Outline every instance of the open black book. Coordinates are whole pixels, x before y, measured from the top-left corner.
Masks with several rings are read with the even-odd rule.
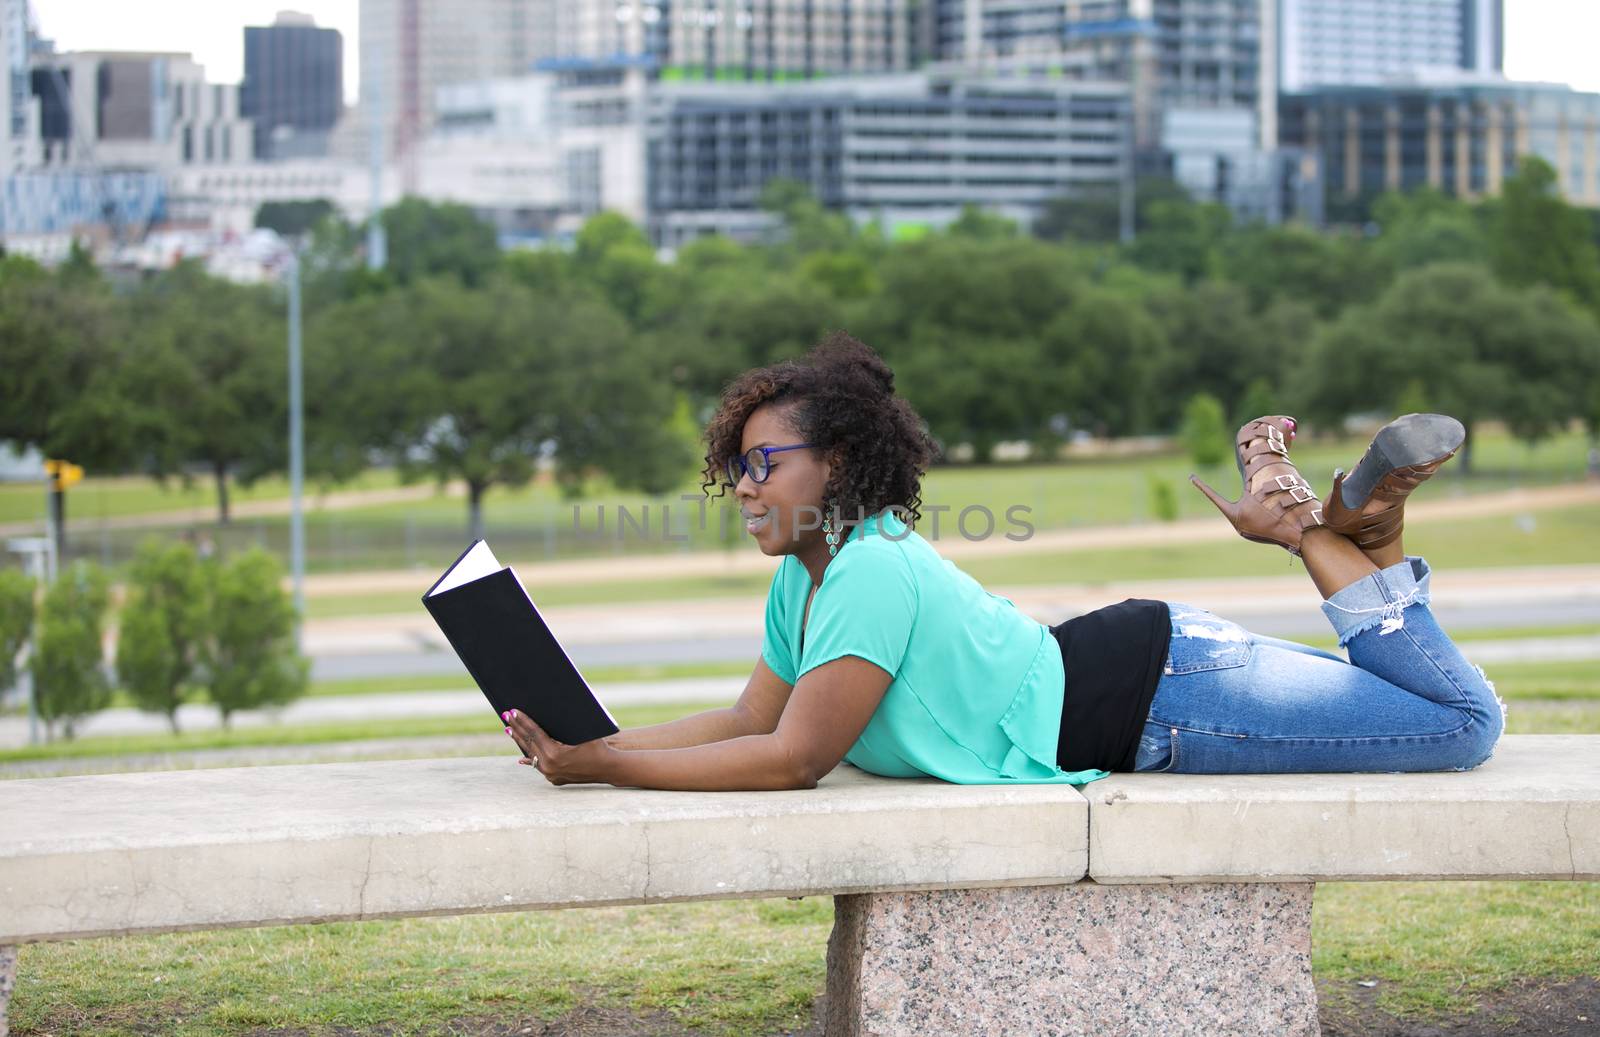
[[[421,599],[498,716],[514,708],[527,715],[549,735],[564,744],[577,744],[619,732],[619,727],[548,628],[514,570],[499,563],[485,541],[476,540]]]

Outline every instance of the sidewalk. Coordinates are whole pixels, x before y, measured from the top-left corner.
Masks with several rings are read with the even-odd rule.
[[[481,693],[474,689],[304,698],[282,709],[239,713],[231,719],[235,729],[376,721],[387,717],[411,719],[481,714],[486,730],[497,731],[493,711]],[[747,677],[722,677],[658,681],[622,682],[594,686],[595,694],[609,707],[667,703],[732,703],[743,690]],[[82,719],[77,728],[78,738],[117,735],[158,735],[170,732],[165,716],[127,708],[113,708]],[[179,709],[179,726],[185,732],[217,730],[221,717],[212,705],[188,704]],[[28,718],[8,716],[0,719],[0,749],[19,748],[28,744]],[[463,682],[470,689],[470,679]]]

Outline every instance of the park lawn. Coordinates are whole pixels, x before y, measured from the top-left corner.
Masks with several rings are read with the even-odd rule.
[[[771,1034],[807,1026],[814,998],[821,992],[833,904],[824,896],[797,901],[753,900],[304,926],[28,945],[22,948],[13,1017],[16,1035],[133,1035],[157,1025],[174,1037],[257,1033],[263,1028],[321,1037],[380,1029],[387,1034],[435,1033],[455,1026],[550,1023],[581,1005],[597,1005],[718,1035]],[[1427,1019],[1470,1010],[1478,1000],[1523,982],[1580,979],[1600,971],[1600,884],[1507,882],[1320,883],[1313,913],[1313,968],[1326,1001],[1359,981],[1379,981],[1378,1004],[1402,1016]]]
[[[151,479],[134,476],[88,477],[67,492],[68,521],[90,521],[166,512],[193,511],[193,522],[205,524],[216,520],[217,504],[214,480],[209,476],[196,476],[187,487],[175,477],[165,487]],[[47,514],[47,494],[44,482],[32,483],[0,483],[0,524],[44,519]],[[315,507],[320,493],[388,489],[399,485],[398,477],[392,469],[369,469],[343,485],[327,486],[308,482],[306,493],[307,507]],[[288,499],[290,491],[286,476],[271,476],[245,487],[230,478],[229,495],[231,504]]]
[[[1123,548],[1021,551],[1012,556],[962,559],[955,564],[987,587],[1283,575],[1303,568],[1281,550],[1234,539]],[[1548,509],[1527,514],[1469,518],[1431,525],[1418,523],[1407,533],[1407,550],[1425,556],[1436,570],[1600,563],[1600,508],[1586,506]],[[530,587],[541,607],[764,595],[772,579],[768,572],[736,574],[711,570],[702,575]],[[307,618],[325,619],[410,612],[420,608],[419,597],[435,574],[419,574],[419,591],[316,595],[307,599]]]
[[[525,561],[716,549],[724,532],[734,551],[755,550],[729,512],[730,496],[715,497],[702,522],[697,481],[689,479],[678,491],[655,498],[613,488],[596,478],[578,502],[563,500],[546,481],[516,490],[492,489],[485,499],[486,534],[501,558]],[[1170,453],[1129,458],[937,467],[928,474],[923,490],[925,520],[931,532],[934,506],[949,507],[939,518],[941,535],[956,537],[959,512],[977,504],[993,513],[998,535],[1022,528],[1007,519],[1008,508],[1022,506],[1021,518],[1038,530],[1152,521],[1152,480],[1173,488],[1180,518],[1211,514],[1211,505],[1184,483],[1192,467],[1184,455]],[[308,572],[416,569],[423,586],[466,545],[465,499],[438,494],[417,501],[313,511],[306,518]],[[1450,467],[1416,492],[1423,500],[1583,479],[1587,440],[1573,432],[1528,449],[1497,432],[1481,435],[1477,468],[1470,478]],[[103,514],[91,508],[75,509],[69,500],[69,515],[83,520],[68,531],[81,551],[115,564],[129,558],[142,540],[207,523],[204,510],[170,528],[111,529],[94,525]],[[206,526],[221,548],[235,551],[258,543],[287,558],[289,528],[286,516],[238,519],[228,527]],[[1352,465],[1365,445],[1361,440],[1298,443],[1295,456],[1314,485],[1325,485],[1335,467]],[[1236,492],[1237,476],[1230,462],[1202,475],[1230,495]],[[617,507],[625,507],[635,524],[619,530]],[[979,516],[971,516],[967,528],[977,534],[983,528]],[[393,481],[393,473],[379,473],[375,478]],[[24,516],[37,518],[39,502]],[[606,507],[603,528],[597,509]]]
[[[583,1006],[596,1006],[716,1036],[784,1033],[806,1026],[825,981],[825,951],[833,913],[827,897],[801,900],[750,900],[188,933],[23,946],[11,1019],[17,1037],[133,1037],[157,1030],[175,1037],[260,1034],[264,1029],[307,1037],[342,1037],[354,1031],[404,1035],[551,1023]],[[1585,979],[1600,973],[1600,884],[1548,882],[1320,883],[1313,912],[1313,967],[1326,1004],[1337,1005],[1356,982],[1378,981],[1378,1005],[1401,1016],[1425,1021],[1468,1011],[1482,1000],[1521,984]],[[1600,701],[1518,702],[1507,718],[1512,732],[1550,731],[1551,710],[1561,711],[1558,729],[1600,733]]]

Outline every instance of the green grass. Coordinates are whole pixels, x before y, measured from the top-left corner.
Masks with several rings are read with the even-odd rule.
[[[1585,701],[1600,702],[1600,659],[1541,663],[1497,663],[1486,665],[1484,669],[1499,695],[1508,700]],[[1471,653],[1469,648],[1466,653],[1470,659]]]
[[[1450,631],[1452,639],[1459,644],[1484,641],[1578,637],[1600,635],[1600,625],[1589,623],[1581,623],[1546,627],[1534,626],[1488,627],[1467,628]],[[1331,633],[1325,636],[1298,638],[1302,643],[1329,648],[1336,646],[1336,639]]]
[[[1600,974],[1600,884],[1576,882],[1492,882],[1323,883],[1317,886],[1313,911],[1313,970],[1326,989],[1377,980],[1377,1005],[1398,1015],[1430,1018],[1467,1012],[1482,998],[1522,983],[1577,979]]]
[[[1510,734],[1600,734],[1600,704],[1593,700],[1518,699],[1507,704],[1505,731]]]
[[[265,1029],[312,1037],[343,1037],[353,1031],[403,1035],[529,1025],[537,1029],[582,1005],[597,1005],[713,1035],[777,1034],[805,1026],[824,983],[824,955],[833,912],[828,898],[753,900],[174,934],[23,946],[11,1019],[17,1037],[132,1037],[156,1031],[176,1037],[256,1034]],[[1330,1010],[1342,1003],[1341,988],[1377,979],[1379,1006],[1407,1018],[1434,1019],[1468,1011],[1482,1000],[1522,984],[1580,979],[1600,973],[1600,883],[1509,882],[1320,883],[1313,915],[1313,967]],[[1512,733],[1600,731],[1599,697],[1587,702],[1518,701],[1507,716]],[[657,722],[698,706],[617,710],[624,725]]]
[[[261,1027],[323,1037],[378,1028],[395,1035],[442,1031],[448,1026],[546,1024],[581,1004],[594,1003],[718,1035],[775,1033],[805,1026],[824,981],[824,953],[833,915],[829,899],[759,900],[357,923],[124,938],[23,946],[13,1009],[14,1034],[143,1035],[153,1024],[174,1037],[250,1033]],[[1379,1005],[1403,1016],[1430,1018],[1469,1010],[1478,1000],[1523,982],[1580,979],[1600,971],[1600,884],[1507,882],[1321,883],[1313,911],[1313,968],[1325,996],[1337,1002],[1339,986],[1377,979]]]
[[[1049,464],[1004,464],[937,467],[928,474],[922,494],[927,506],[948,505],[940,529],[953,536],[959,510],[975,503],[989,507],[1005,532],[1007,509],[1016,504],[1030,509],[1027,519],[1037,530],[1150,521],[1151,479],[1175,484],[1181,516],[1207,515],[1211,506],[1183,483],[1192,467],[1183,455],[1168,454],[1135,458],[1082,460]],[[502,559],[523,561],[716,548],[725,496],[701,524],[697,504],[678,500],[678,493],[700,494],[695,481],[657,499],[617,490],[596,479],[576,508],[545,482],[517,490],[492,489],[484,503],[488,537]],[[313,572],[414,568],[430,578],[466,544],[466,502],[437,494],[414,502],[311,512],[307,517],[307,566]],[[1418,490],[1416,500],[1578,480],[1584,473],[1586,442],[1580,434],[1564,434],[1531,449],[1491,431],[1480,436],[1476,471],[1469,479],[1451,467]],[[163,530],[96,528],[96,520],[122,513],[118,497],[108,491],[99,497],[68,498],[75,552],[117,563],[129,557],[140,541]],[[259,543],[286,557],[289,523],[283,516],[239,520],[226,528],[209,528],[221,548],[232,549]],[[1334,467],[1353,464],[1366,444],[1358,440],[1320,442],[1304,439],[1296,447],[1296,459],[1312,483],[1324,486]],[[33,518],[42,515],[42,489],[34,485],[0,488],[0,494],[22,495],[11,503],[14,518]],[[647,535],[630,528],[619,538],[616,509],[620,504],[638,519],[650,505]],[[118,480],[119,490],[145,505],[160,491],[138,490],[139,480]],[[1230,465],[1202,475],[1231,493],[1238,479]],[[214,510],[192,502],[194,516],[164,534],[209,523]],[[673,533],[688,537],[688,543],[665,542],[662,536],[663,504],[669,506]],[[375,489],[394,484],[393,473],[373,472],[365,476]],[[734,529],[735,550],[754,551],[741,529]],[[606,505],[605,535],[596,537],[599,504]],[[281,487],[262,485],[259,494],[281,496]],[[8,497],[0,496],[0,521],[5,517]]]
[[[1121,548],[1020,551],[1010,557],[964,558],[955,564],[986,586],[1121,582],[1135,580],[1219,578],[1281,575],[1303,570],[1282,551],[1235,539],[1221,541]],[[1600,563],[1600,508],[1570,506],[1530,514],[1462,519],[1435,525],[1417,524],[1407,533],[1407,550],[1426,556],[1435,569],[1499,567]],[[770,571],[746,574],[709,573],[697,576],[532,586],[531,591],[543,607],[764,595],[771,581]],[[413,612],[420,608],[419,596],[433,576],[419,574],[418,591],[316,596],[307,600],[309,618],[333,618]]]
[[[395,1035],[441,1032],[453,1022],[474,1019],[483,1024],[546,1023],[588,1000],[643,1015],[660,1015],[711,1034],[751,1034],[806,1025],[814,995],[824,982],[823,953],[833,916],[828,897],[801,901],[759,900],[290,927],[32,945],[22,948],[12,1018],[15,1035],[127,1037],[158,1031],[170,1037],[252,1033],[260,1028],[318,1035],[380,1032]]]
[[[88,477],[66,492],[69,522],[93,522],[106,519],[173,511],[192,511],[191,521],[202,524],[216,520],[217,502],[214,481],[208,476],[194,478],[188,486],[174,477],[165,488],[153,480],[140,477]],[[47,495],[44,483],[0,483],[0,523],[44,520],[47,515]],[[370,469],[343,486],[307,485],[308,505],[313,507],[322,492],[388,489],[399,485],[398,476],[390,469]],[[289,498],[288,479],[274,475],[245,488],[230,480],[229,495],[232,504]]]

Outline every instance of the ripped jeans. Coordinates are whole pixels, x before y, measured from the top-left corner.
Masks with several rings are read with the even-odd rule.
[[[1428,606],[1429,566],[1419,557],[1407,559],[1338,591],[1322,605],[1350,659],[1283,640],[1259,636],[1199,608],[1169,602],[1173,638],[1136,756],[1135,770],[1183,773],[1251,773],[1420,771],[1473,768],[1488,758],[1502,731],[1504,707],[1481,670],[1469,663],[1434,620]]]

